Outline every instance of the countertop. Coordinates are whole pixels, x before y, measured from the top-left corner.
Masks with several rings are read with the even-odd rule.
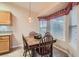
[[[11,32],[7,32],[5,33],[0,33],[0,36],[7,35],[11,35],[13,33]]]

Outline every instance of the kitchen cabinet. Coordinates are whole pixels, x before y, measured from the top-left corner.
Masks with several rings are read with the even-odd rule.
[[[0,25],[10,25],[11,23],[11,13],[6,11],[0,11]]]
[[[9,35],[2,35],[4,36],[0,36],[0,54],[10,52],[11,46],[10,41],[11,43],[11,36]]]

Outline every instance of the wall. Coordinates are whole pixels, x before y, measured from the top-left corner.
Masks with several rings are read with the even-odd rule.
[[[28,35],[30,31],[35,31],[35,32],[39,32],[39,21],[37,20],[37,18],[33,18],[32,21],[30,24],[28,20],[28,11],[25,9],[21,7],[13,4],[10,4],[10,3],[0,3],[0,7],[2,8],[0,10],[2,10],[3,11],[4,10],[4,11],[10,11],[12,13],[12,29],[13,29],[13,35],[15,36],[13,37],[14,39],[12,40],[12,45],[13,45],[13,47],[16,47],[16,46],[22,46],[22,44],[23,42],[22,42],[22,33],[24,36],[28,36]],[[5,8],[5,7],[7,7]],[[14,38],[15,37],[15,38]]]

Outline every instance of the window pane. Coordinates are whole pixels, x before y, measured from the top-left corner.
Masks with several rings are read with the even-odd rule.
[[[52,22],[50,22],[51,26],[51,32],[54,37],[55,38],[59,39],[63,39],[63,29],[64,21],[64,17],[62,16],[63,17],[59,17],[55,19],[51,19],[50,21]]]
[[[77,30],[77,16],[76,7],[73,7],[72,11],[70,12],[71,18],[70,31],[70,35],[71,37],[70,38],[71,42],[70,42],[72,46],[72,47],[76,48],[77,38],[77,33],[78,35]]]
[[[71,35],[72,33],[71,38],[72,40],[76,40],[77,38],[77,33],[76,35],[77,31],[77,27],[72,27],[71,30]]]
[[[46,31],[47,25],[47,21],[40,21],[40,32],[43,36]]]
[[[40,21],[40,27],[46,27],[47,25],[47,21]]]
[[[76,8],[74,7],[71,12],[70,14],[71,16],[71,25],[74,26],[72,25],[77,25],[77,15]]]

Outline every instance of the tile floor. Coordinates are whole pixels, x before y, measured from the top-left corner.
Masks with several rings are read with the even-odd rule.
[[[15,49],[11,52],[7,54],[1,55],[0,56],[1,57],[23,57],[23,50],[20,46],[20,48],[17,48]],[[53,57],[68,57],[68,55],[63,52],[60,52],[62,51],[55,49],[57,48],[53,48]],[[28,55],[28,57],[29,57],[29,56]]]
[[[67,57],[69,56],[65,53],[55,48],[53,48],[53,57]]]

